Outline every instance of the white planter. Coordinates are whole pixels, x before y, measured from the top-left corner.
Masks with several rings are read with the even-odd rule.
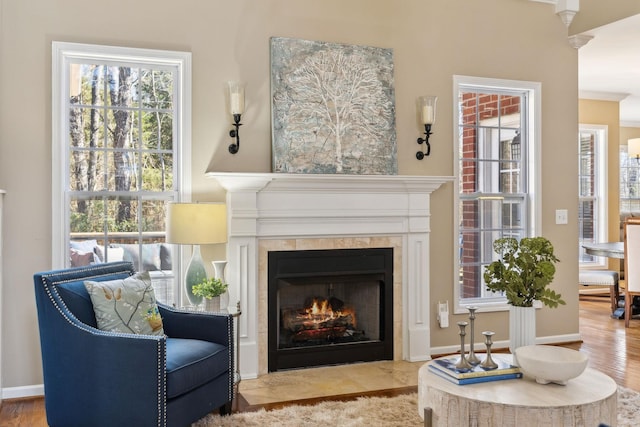
[[[536,313],[534,307],[525,307],[509,306],[509,327],[510,349],[513,356],[513,364],[519,367],[515,354],[515,349],[523,346],[534,345],[536,338]]]
[[[214,297],[212,298],[205,298],[205,311],[210,312],[220,312],[220,308],[221,306],[220,301],[220,297]]]

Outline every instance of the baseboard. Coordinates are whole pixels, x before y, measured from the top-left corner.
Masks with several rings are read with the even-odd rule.
[[[578,342],[582,342],[581,334],[577,333],[575,334],[571,334],[551,336],[541,337],[536,337],[536,344],[542,345],[543,344],[551,344],[555,345],[560,344],[564,344]],[[459,353],[460,351],[460,345],[454,345],[450,346],[431,347],[431,356],[445,355]],[[504,340],[500,341],[493,341],[492,350],[508,350],[509,346],[509,340]],[[486,350],[484,343],[478,342],[474,344],[474,351],[479,352],[485,352]],[[466,342],[465,351],[469,351],[469,344]]]
[[[44,387],[43,383],[38,385],[25,386],[15,387],[6,387],[2,389],[2,399],[15,399],[22,398],[37,397],[44,396]]]

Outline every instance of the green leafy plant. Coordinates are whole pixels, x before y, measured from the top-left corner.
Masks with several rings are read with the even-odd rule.
[[[203,297],[209,299],[222,295],[228,289],[228,285],[221,280],[217,278],[209,278],[204,280],[198,284],[192,287],[192,291],[194,295]]]
[[[531,307],[536,299],[551,308],[566,304],[559,294],[547,287],[553,279],[556,270],[555,265],[559,260],[554,254],[553,246],[549,240],[543,237],[522,238],[519,242],[516,238],[507,237],[495,240],[493,244],[494,251],[501,255],[501,259],[493,262],[487,266],[484,272],[484,280],[488,290],[496,292],[504,292],[510,305],[524,307]]]

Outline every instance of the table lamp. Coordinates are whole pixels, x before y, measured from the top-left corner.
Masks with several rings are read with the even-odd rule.
[[[193,294],[192,288],[207,278],[205,267],[201,256],[200,245],[223,243],[227,242],[227,224],[226,205],[221,203],[168,203],[166,238],[167,243],[186,245],[193,245],[192,257],[186,270],[185,281],[185,289],[189,300],[192,305],[199,305],[202,301],[202,297]]]

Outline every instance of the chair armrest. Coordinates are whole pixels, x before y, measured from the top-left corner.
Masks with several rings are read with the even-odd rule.
[[[164,304],[158,303],[159,310],[163,320],[163,328],[167,336],[174,338],[183,338],[204,340],[228,346],[233,342],[233,332],[234,326],[233,319],[231,314],[217,313],[195,312],[182,310],[178,310]]]

